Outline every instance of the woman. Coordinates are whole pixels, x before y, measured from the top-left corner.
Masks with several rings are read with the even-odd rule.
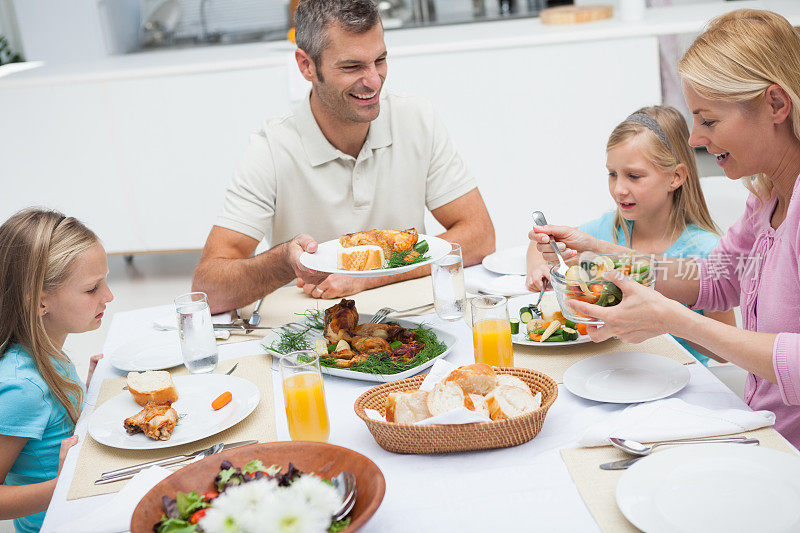
[[[695,342],[750,372],[744,398],[752,408],[774,411],[777,418],[775,427],[796,447],[800,447],[800,232],[800,34],[783,17],[767,11],[738,10],[715,19],[684,55],[679,65],[685,99],[695,119],[689,144],[707,148],[730,179],[743,179],[751,192],[745,212],[705,261],[665,260],[663,279],[657,281],[658,292],[651,291],[628,279],[618,279],[613,272],[606,275],[623,289],[624,299],[617,307],[602,308],[581,302],[571,302],[577,311],[604,319],[605,327],[588,329],[595,342],[615,336],[632,343],[668,332]],[[586,250],[604,253],[622,253],[628,249],[598,240],[574,229],[549,226],[534,229],[529,236],[550,261],[555,259],[547,244],[552,236],[569,257]],[[741,305],[744,330],[706,318],[685,308],[682,303],[695,309],[724,310]]]

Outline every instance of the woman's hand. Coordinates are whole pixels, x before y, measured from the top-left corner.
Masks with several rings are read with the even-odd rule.
[[[534,226],[529,235],[530,240],[536,244],[538,250],[549,264],[558,264],[558,259],[549,243],[554,239],[565,260],[576,256],[583,251],[596,251],[598,240],[594,237],[573,227],[550,225],[543,226]]]
[[[103,358],[103,354],[99,354],[90,357],[89,365],[86,383],[86,388],[88,389],[94,372],[99,361]]]
[[[604,327],[588,326],[588,333],[594,342],[601,342],[614,336],[626,342],[637,343],[662,334],[670,332],[671,326],[675,324],[680,313],[692,313],[679,303],[669,299],[652,289],[642,285],[616,271],[608,271],[602,277],[620,287],[624,298],[617,306],[603,307],[576,300],[569,300],[568,305],[581,314],[598,318],[604,322]]]
[[[78,435],[72,435],[74,436],[62,440],[61,442],[59,454],[58,473],[59,475],[61,470],[69,449],[73,446],[78,442]]]
[[[547,264],[540,264],[531,267],[527,274],[526,281],[526,287],[531,291],[540,291],[545,283],[549,281],[550,277],[549,271],[551,267]]]

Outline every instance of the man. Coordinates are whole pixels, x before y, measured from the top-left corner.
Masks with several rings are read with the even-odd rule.
[[[379,14],[372,0],[301,0],[295,16],[298,66],[304,77],[312,83],[311,95],[288,116],[268,121],[254,136],[227,192],[224,209],[210,233],[194,277],[193,289],[207,292],[213,313],[242,307],[296,278],[298,286],[315,298],[337,298],[382,285],[429,274],[430,268],[422,267],[405,274],[373,278],[359,278],[309,271],[298,262],[301,252],[315,253],[317,244],[346,233],[377,228],[405,229],[412,226],[423,232],[426,206],[446,230],[440,237],[461,244],[465,265],[475,264],[494,249],[494,229],[481,195],[430,104],[420,99],[381,92],[387,72],[387,54]],[[279,245],[251,258],[257,245],[268,234]]]

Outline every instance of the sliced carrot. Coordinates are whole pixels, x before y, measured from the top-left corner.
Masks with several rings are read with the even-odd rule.
[[[218,410],[228,404],[232,399],[232,392],[226,391],[214,400],[211,405],[214,410]]]
[[[588,326],[585,324],[577,324],[576,327],[577,332],[582,335],[587,335],[588,333]]]
[[[530,340],[535,342],[539,342],[541,339],[542,335],[539,335],[531,333],[529,336]]]

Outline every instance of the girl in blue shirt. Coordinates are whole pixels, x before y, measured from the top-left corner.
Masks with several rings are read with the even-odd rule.
[[[106,283],[108,271],[105,252],[96,235],[77,220],[52,211],[29,209],[16,214],[0,226],[0,366],[0,519],[14,519],[16,531],[25,533],[39,531],[56,484],[57,477],[67,451],[78,439],[72,436],[82,406],[84,391],[72,363],[62,351],[67,334],[95,330],[100,326],[105,306],[113,297]],[[99,358],[95,357],[90,361],[89,380]]]
[[[715,247],[719,239],[719,231],[710,215],[701,190],[694,154],[688,143],[689,130],[682,114],[674,108],[667,106],[653,106],[638,110],[614,129],[607,142],[607,162],[609,191],[617,206],[615,210],[582,225],[577,229],[597,238],[636,249],[640,253],[675,258],[695,256],[706,257]],[[540,290],[544,279],[549,278],[549,267],[532,240],[527,253],[528,289],[536,291]],[[702,363],[707,365],[708,357],[699,351],[700,347],[678,338],[680,343]],[[719,313],[704,313],[728,324],[736,325],[732,310]]]

